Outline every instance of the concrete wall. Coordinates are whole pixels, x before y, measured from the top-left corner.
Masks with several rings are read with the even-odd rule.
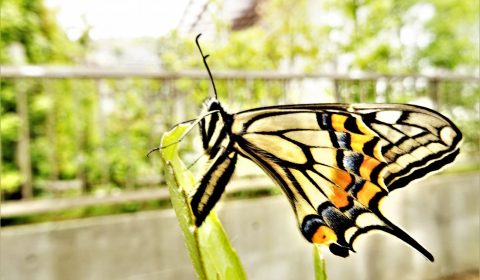
[[[196,279],[186,251],[178,225],[172,210],[164,210],[122,215],[4,228],[1,231],[0,279]],[[346,259],[338,258],[326,252],[327,271],[331,279],[433,279],[465,271],[477,271],[480,260],[480,224],[479,217],[480,173],[464,175],[436,176],[393,193],[384,204],[385,215],[409,233],[436,257],[435,263],[431,263],[418,253],[398,240],[387,235],[375,234],[359,238],[356,245],[357,253]],[[313,279],[312,252],[311,247],[298,232],[294,218],[286,199],[281,196],[228,202],[219,205],[218,212],[234,246],[238,252],[250,279]]]

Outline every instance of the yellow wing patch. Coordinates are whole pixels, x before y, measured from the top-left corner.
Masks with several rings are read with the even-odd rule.
[[[368,181],[365,181],[365,182],[361,189],[358,191],[357,196],[358,201],[365,206],[368,207],[370,202],[375,195],[380,192],[382,192],[380,188],[374,184]]]
[[[328,131],[308,130],[301,130],[297,131],[291,131],[284,133],[285,136],[293,140],[301,143],[311,147],[333,147],[333,144],[330,138]]]
[[[243,138],[253,145],[262,150],[274,155],[280,159],[284,161],[299,164],[305,164],[307,161],[307,159],[301,148],[297,145],[278,136],[273,135],[255,134],[245,134]]]
[[[345,123],[348,118],[348,117],[344,115],[334,114],[333,114],[331,118],[332,119],[331,124],[333,129],[336,131],[348,132],[348,131],[345,127]]]
[[[316,115],[313,113],[300,113],[290,114],[281,114],[274,116],[266,118],[262,118],[253,122],[248,128],[246,132],[249,133],[267,132],[276,131],[280,128],[284,130],[293,129],[297,130],[301,129],[306,130],[318,130],[318,127],[316,119]]]

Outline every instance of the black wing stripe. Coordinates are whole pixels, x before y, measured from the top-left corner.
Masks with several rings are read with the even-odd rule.
[[[336,163],[339,169],[346,170],[347,170],[347,168],[344,164],[345,157],[344,153],[337,150],[336,155]]]
[[[444,166],[449,163],[453,161],[460,151],[458,149],[453,151],[448,151],[448,153],[443,153],[431,154],[416,162],[412,162],[399,171],[398,172],[390,173],[384,180],[389,189],[393,189],[400,187],[398,184],[395,188],[389,185],[395,180],[398,180],[405,177],[406,179],[402,182],[409,182],[415,179],[421,178],[428,173],[440,170]]]
[[[332,125],[331,115],[330,114],[322,113],[317,113],[316,115],[318,126],[319,124],[320,129],[325,130],[331,131],[333,130]]]
[[[205,125],[206,125],[205,119],[202,119],[199,123],[200,132],[202,143],[203,149],[206,150],[208,149],[208,143],[209,141],[207,137],[206,129]]]
[[[221,143],[225,141],[226,142],[230,142],[229,137],[224,127],[221,127],[220,130],[219,135],[216,139],[214,144],[211,146],[211,150],[208,152],[210,159],[213,159],[217,154],[221,148]]]
[[[363,153],[368,156],[376,158],[375,157],[375,150],[381,139],[376,137],[371,140],[365,143],[362,150]]]
[[[359,134],[363,134],[363,133],[359,128],[357,124],[357,118],[349,116],[345,122],[344,125],[345,129],[353,133]]]
[[[291,183],[292,183],[295,188],[295,192],[299,194],[303,200],[307,202],[311,207],[315,209],[315,207],[312,202],[303,189],[303,188],[295,178],[292,174],[290,170],[284,170],[285,174],[286,172],[287,177]]]
[[[207,117],[208,123],[207,138],[209,140],[208,143],[212,137],[214,133],[217,128],[217,123],[219,119],[219,118],[218,114],[211,114],[211,115]]]
[[[432,254],[421,245],[404,231],[391,222],[382,215],[380,214],[375,215],[385,224],[381,225],[375,225],[367,226],[356,231],[350,240],[350,246],[353,246],[353,242],[361,235],[367,233],[372,230],[381,230],[391,234],[402,240],[421,253],[428,259],[433,262],[434,258]]]
[[[396,179],[394,176],[390,177],[389,180],[390,181],[394,180],[388,187],[390,191],[403,187],[407,185],[412,181],[423,177],[427,174],[431,172],[439,171],[441,169],[446,165],[454,161],[460,152],[459,148],[453,152],[449,154],[442,158],[432,162],[422,168],[418,169],[407,175]]]

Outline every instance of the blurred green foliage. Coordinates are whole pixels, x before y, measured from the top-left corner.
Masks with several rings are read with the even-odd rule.
[[[80,50],[68,39],[56,23],[54,15],[46,9],[41,0],[2,0],[0,4],[1,16],[0,41],[0,64],[6,64],[29,63],[33,64],[46,63],[71,63]],[[23,181],[16,165],[15,153],[19,127],[21,120],[17,114],[16,97],[16,90],[23,90],[29,95],[28,110],[31,117],[30,121],[31,131],[34,141],[31,146],[34,174],[44,175],[45,171],[42,167],[46,162],[43,158],[44,154],[38,148],[43,140],[35,137],[42,129],[46,113],[52,106],[52,100],[45,96],[41,85],[37,82],[29,82],[15,87],[12,81],[1,79],[1,111],[2,177],[2,190],[9,194],[18,190]]]
[[[0,30],[1,40],[1,47],[0,64],[6,64],[16,62],[11,60],[20,59],[32,64],[57,63],[70,63],[79,55],[81,50],[77,44],[73,43],[69,40],[56,22],[55,15],[45,7],[42,0],[2,0],[0,3],[2,25]],[[16,45],[23,50],[24,58],[12,56],[11,49],[12,45]]]
[[[479,7],[475,1],[432,0],[416,1],[379,0],[375,1],[317,1],[263,0],[258,8],[261,22],[241,31],[231,31],[229,24],[218,19],[218,15],[210,14],[215,20],[215,31],[201,39],[204,52],[212,55],[209,61],[212,71],[230,69],[335,73],[359,70],[386,73],[411,73],[454,72],[466,74],[478,73],[479,57]],[[158,81],[134,78],[113,80],[46,80],[26,79],[16,82],[6,79],[1,80],[1,131],[2,177],[1,188],[5,198],[18,198],[23,179],[19,171],[16,155],[21,120],[17,112],[17,91],[23,91],[27,94],[30,135],[30,148],[34,186],[39,194],[46,194],[41,187],[44,180],[77,180],[83,183],[81,192],[111,191],[147,185],[142,179],[158,175],[158,167],[144,157],[149,148],[158,145],[159,135],[174,123],[198,116],[200,103],[211,94],[210,82],[182,78],[170,81]],[[83,63],[86,52],[90,49],[89,28],[76,43],[68,39],[55,20],[55,15],[45,7],[42,0],[2,0],[0,4],[1,14],[0,64],[66,64]],[[441,109],[461,125],[467,143],[473,151],[479,151],[478,108],[480,96],[478,84],[442,83],[439,87]],[[256,106],[278,104],[286,95],[295,96],[301,91],[288,89],[282,81],[270,82],[259,80],[216,80],[219,98],[233,109],[243,109]],[[158,54],[164,69],[174,71],[195,68],[204,69],[191,34],[186,36],[174,31],[158,40]],[[340,89],[345,102],[374,101],[376,92],[375,84],[371,82],[341,81]],[[385,96],[385,102],[407,102],[419,96],[429,97],[428,86],[417,88],[402,84],[403,92]],[[181,149],[191,149],[193,143],[186,141]],[[222,1],[212,1],[210,5],[222,5]]]
[[[217,23],[217,29],[209,43],[203,47],[215,55],[209,61],[212,69],[296,70],[304,72],[346,71],[359,70],[383,73],[415,73],[433,70],[452,70],[471,74],[478,70],[479,60],[479,28],[480,8],[475,1],[414,0],[400,1],[388,0],[366,1],[313,1],[271,0],[261,2],[258,11],[262,22],[239,32],[230,32],[228,23]],[[159,39],[159,52],[164,68],[172,70],[202,66],[191,36],[183,37],[174,31],[169,35]],[[346,64],[345,70],[340,68],[339,64]],[[211,5],[222,5],[216,1]]]

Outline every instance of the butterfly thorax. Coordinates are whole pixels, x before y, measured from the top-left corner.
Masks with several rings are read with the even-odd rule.
[[[210,113],[201,120],[199,124],[203,148],[210,158],[214,158],[215,156],[221,148],[223,146],[227,145],[229,141],[227,132],[230,131],[230,127],[233,119],[232,116],[225,111],[218,100],[212,98],[207,100],[204,105],[205,114]]]

